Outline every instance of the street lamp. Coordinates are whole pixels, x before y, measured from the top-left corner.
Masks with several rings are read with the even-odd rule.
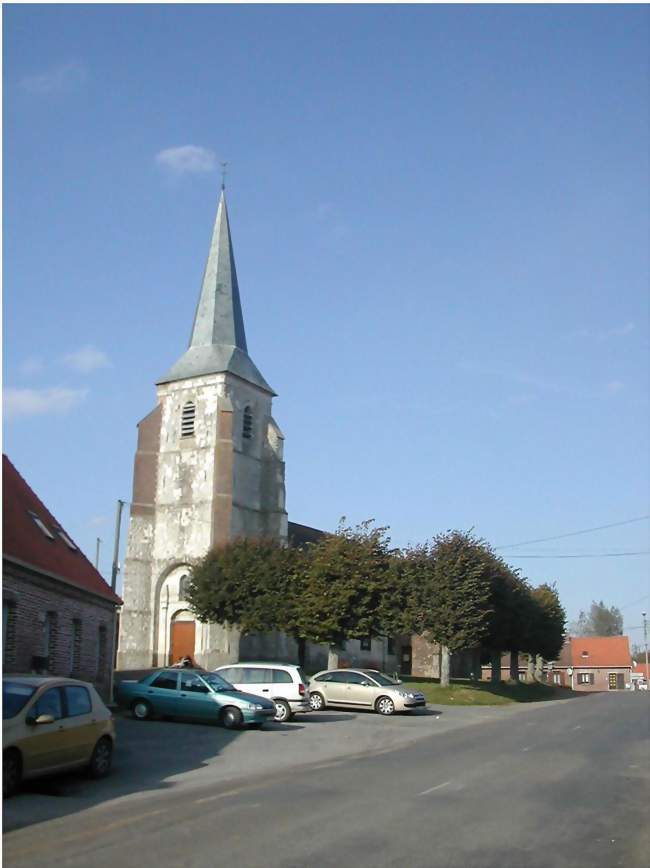
[[[645,678],[646,688],[650,689],[650,682],[648,666],[648,649],[647,634],[647,630],[646,611],[642,612],[643,622],[644,643],[645,653]]]

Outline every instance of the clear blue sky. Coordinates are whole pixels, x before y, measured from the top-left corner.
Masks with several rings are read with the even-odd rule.
[[[274,414],[285,434],[289,519],[326,529],[371,517],[390,526],[396,545],[419,541],[448,528],[471,528],[497,547],[635,518],[648,514],[648,8],[641,6],[4,6],[4,450],[92,560],[98,534],[104,540],[100,568],[109,575],[116,499],[130,500],[137,422],[155,406],[155,382],[183,352],[189,335],[217,201],[220,159],[229,160],[228,199],[250,355],[278,393]],[[627,628],[638,626],[648,593],[648,556],[551,559],[550,554],[607,554],[650,550],[647,520],[596,533],[503,551],[533,582],[556,581],[570,618],[595,598],[624,607]]]

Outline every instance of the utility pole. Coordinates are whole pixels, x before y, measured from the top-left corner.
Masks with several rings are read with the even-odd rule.
[[[122,509],[125,503],[124,501],[118,500],[117,503],[116,519],[115,534],[113,558],[111,577],[111,588],[114,592],[116,588],[117,575],[119,568],[118,560],[119,554],[120,533]]]
[[[648,649],[647,632],[647,628],[646,611],[642,612],[643,622],[644,643],[645,653],[645,678],[646,686],[650,691],[650,674],[648,668]]]
[[[96,538],[96,548],[95,563],[95,567],[99,572],[99,564],[100,550],[101,540],[98,536],[98,538]]]

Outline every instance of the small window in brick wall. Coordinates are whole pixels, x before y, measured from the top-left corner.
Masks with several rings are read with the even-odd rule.
[[[182,411],[181,426],[181,438],[190,437],[194,436],[195,430],[195,404],[192,402],[187,402],[183,407]]]
[[[360,640],[360,650],[365,651],[371,651],[371,637],[365,637]]]
[[[57,613],[52,611],[48,611],[45,616],[45,620],[43,626],[43,633],[41,653],[42,657],[47,658],[50,662],[54,657],[56,647],[57,629]],[[48,661],[48,669],[50,665]]]
[[[82,623],[81,619],[74,618],[72,622],[71,647],[71,656],[70,665],[72,674],[78,673],[80,669],[81,661],[82,633]]]
[[[392,655],[396,654],[395,653],[395,645],[394,638],[389,637],[387,640],[387,654]]]
[[[16,604],[12,601],[3,600],[3,623],[2,627],[3,649],[3,664],[13,663],[15,659],[16,633]]]
[[[249,440],[253,439],[253,416],[251,408],[248,405],[244,410],[243,418],[242,435],[244,439]]]
[[[104,625],[100,625],[98,629],[97,662],[96,660],[96,677],[97,681],[103,681],[105,675],[107,656],[107,629]]]

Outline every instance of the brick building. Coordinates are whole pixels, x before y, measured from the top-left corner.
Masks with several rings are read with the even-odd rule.
[[[590,637],[567,637],[558,660],[553,663],[548,675],[549,682],[579,691],[591,692],[624,689],[631,686],[632,660],[627,636]]]
[[[75,677],[94,683],[101,695],[108,699],[110,689],[117,608],[122,602],[20,475],[7,457],[3,455],[3,665],[5,673],[32,672]]]

